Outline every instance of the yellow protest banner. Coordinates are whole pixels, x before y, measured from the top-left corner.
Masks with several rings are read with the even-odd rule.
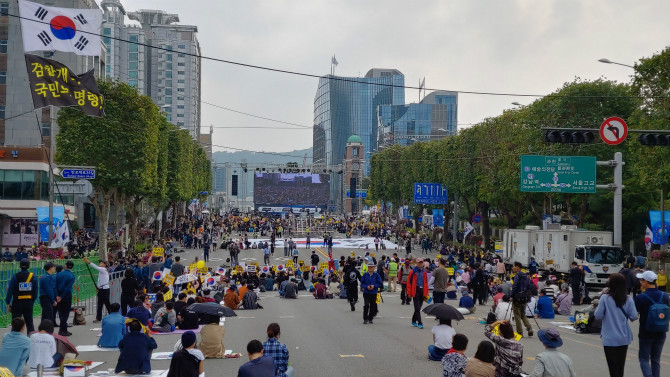
[[[164,248],[158,247],[154,247],[152,250],[152,256],[161,257],[164,255]]]
[[[169,273],[164,276],[163,281],[164,281],[166,285],[173,285],[175,280],[175,276],[170,273]]]
[[[298,260],[298,264],[301,266],[303,266],[305,264],[304,261],[305,260]]]
[[[455,271],[454,272],[454,268],[448,267],[447,270],[449,275],[452,276],[453,276]]]
[[[323,270],[324,269],[328,269],[328,267],[329,267],[327,262],[324,262],[320,263],[320,264],[319,268]]]
[[[499,336],[499,325],[494,328],[493,328],[491,332],[495,335]],[[523,336],[515,332],[514,333],[514,339],[517,341],[519,341],[522,337]]]
[[[293,261],[290,260],[286,262],[286,266],[292,268],[294,267],[294,265]]]
[[[169,291],[163,294],[165,302],[166,301],[171,300],[173,298],[173,294],[172,290],[169,290]]]
[[[193,272],[197,270],[197,266],[196,263],[190,263],[188,267],[189,271]]]
[[[15,377],[11,371],[8,368],[4,367],[0,367],[0,377]]]

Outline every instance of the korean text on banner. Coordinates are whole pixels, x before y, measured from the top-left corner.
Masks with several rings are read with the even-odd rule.
[[[89,116],[104,117],[103,99],[100,93],[92,70],[80,75],[76,75],[65,65],[57,61],[30,54],[25,54],[25,58],[31,93],[33,100],[34,108],[38,109],[50,105],[64,107],[77,107]]]

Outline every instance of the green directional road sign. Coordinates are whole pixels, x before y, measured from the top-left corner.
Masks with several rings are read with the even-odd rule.
[[[521,192],[548,192],[571,193],[596,193],[596,157],[584,156],[549,156],[523,155],[521,158]]]

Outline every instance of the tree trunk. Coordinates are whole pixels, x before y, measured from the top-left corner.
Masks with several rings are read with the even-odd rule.
[[[582,194],[582,200],[581,202],[579,216],[577,224],[580,228],[582,226],[586,216],[588,209],[588,195],[584,194],[583,196]]]
[[[100,260],[107,261],[107,240],[109,221],[109,217],[112,198],[115,193],[117,189],[113,188],[106,192],[102,189],[102,197],[103,199],[101,207],[100,220],[99,245],[99,254]]]
[[[481,202],[482,214],[482,220],[483,224],[484,238],[483,245],[485,250],[489,250],[490,236],[490,231],[489,210],[489,206],[488,202]]]
[[[164,238],[167,229],[169,224],[168,223],[168,212],[172,207],[172,203],[169,203],[165,208],[162,213],[161,229],[160,234],[160,238]],[[173,212],[173,216],[174,218],[174,214]]]
[[[129,219],[129,223],[130,243],[129,241],[128,251],[132,252],[136,251],[137,239],[137,233],[139,213],[139,206],[143,199],[142,197],[136,196],[131,197],[133,198],[129,198],[127,205],[127,211]]]
[[[448,227],[450,216],[450,205],[448,204],[444,204],[443,209],[444,214],[443,219],[444,217],[444,222],[442,238],[442,243],[446,244],[447,243],[447,239]]]

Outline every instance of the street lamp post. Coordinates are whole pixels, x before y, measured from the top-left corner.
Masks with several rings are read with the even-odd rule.
[[[606,58],[603,58],[598,60],[598,62],[599,62],[607,64],[614,64],[623,66],[631,68],[636,68],[633,66],[629,65],[612,61]]]

